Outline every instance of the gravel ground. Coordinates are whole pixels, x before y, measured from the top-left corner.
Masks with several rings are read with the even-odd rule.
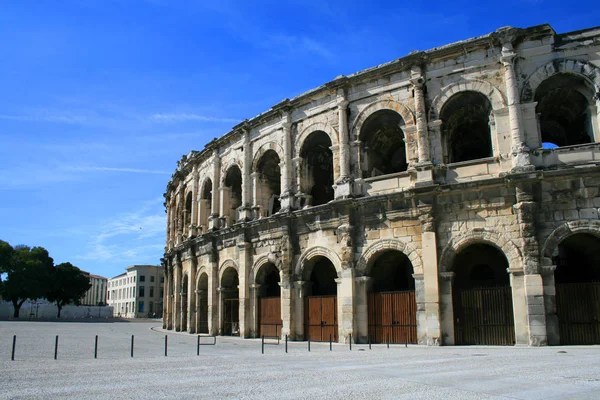
[[[261,354],[261,340],[243,340],[235,338],[217,338],[217,346],[200,346],[200,356],[196,355],[196,335],[168,333],[168,357],[164,356],[165,332],[159,328],[160,322],[83,323],[55,322],[0,322],[0,399],[61,398],[94,399],[212,398],[255,399],[574,399],[600,399],[600,346],[526,348],[508,347],[434,347],[374,345],[372,351],[365,345],[353,345],[352,351],[345,345],[333,344],[333,351],[329,351],[329,344],[312,343],[310,353],[305,342],[289,342],[287,355],[283,344],[265,346],[265,355]],[[17,335],[15,361],[10,360],[13,335]],[[94,336],[99,335],[98,359],[94,359]],[[58,358],[54,360],[55,335],[59,335]],[[131,334],[135,336],[134,357],[130,356]],[[212,338],[203,338],[202,342],[211,343]]]

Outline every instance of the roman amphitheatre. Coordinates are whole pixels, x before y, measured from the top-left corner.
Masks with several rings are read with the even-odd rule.
[[[163,263],[165,275],[164,329],[216,335],[238,335],[244,338],[286,336],[291,340],[438,345],[535,345],[600,344],[600,166],[600,27],[557,34],[549,24],[524,28],[503,27],[489,34],[425,51],[416,51],[387,63],[347,76],[341,76],[303,94],[284,100],[254,118],[247,119],[205,146],[182,157],[166,189],[167,236]]]

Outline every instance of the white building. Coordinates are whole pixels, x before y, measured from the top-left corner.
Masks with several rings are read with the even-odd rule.
[[[84,271],[81,272],[88,276],[90,281],[91,287],[81,299],[81,305],[89,306],[106,305],[107,303],[107,285],[108,279],[102,276],[94,275]]]
[[[134,265],[127,268],[127,272],[108,280],[108,296],[107,301],[109,305],[114,307],[114,315],[127,318],[162,317],[164,277],[162,268],[159,266],[145,265]]]

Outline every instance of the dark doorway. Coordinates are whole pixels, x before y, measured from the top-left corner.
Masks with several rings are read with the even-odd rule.
[[[272,337],[280,337],[281,333],[282,323],[281,311],[280,276],[279,271],[273,263],[267,263],[261,267],[257,275],[256,282],[260,285],[259,290],[259,305],[258,314],[259,336]]]
[[[222,334],[232,336],[240,336],[239,317],[239,280],[237,271],[233,268],[228,268],[223,274],[221,281],[221,291],[223,311],[223,319]]]
[[[338,277],[334,266],[329,259],[322,257],[315,257],[306,268],[312,268],[310,274],[310,285],[305,302],[305,337],[313,341],[327,341],[331,340],[338,341],[337,308],[337,284],[334,280]]]

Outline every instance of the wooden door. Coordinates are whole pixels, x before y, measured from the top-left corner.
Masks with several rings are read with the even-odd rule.
[[[511,287],[501,287],[461,290],[454,294],[455,342],[458,345],[515,345],[515,335]]]
[[[267,337],[280,337],[282,325],[281,310],[281,297],[268,297],[266,298],[259,298],[259,312],[258,316],[259,330],[259,335]]]
[[[556,284],[556,307],[559,324],[560,344],[567,345],[585,345],[600,344],[600,282],[591,282],[587,283],[578,283]]]
[[[305,338],[314,341],[330,341],[330,335],[332,341],[338,341],[337,310],[337,296],[310,296],[306,298],[305,307]]]
[[[416,304],[415,291],[403,291],[400,292],[372,293],[368,295],[368,311],[369,337],[372,343],[406,343],[417,344],[417,339]]]

